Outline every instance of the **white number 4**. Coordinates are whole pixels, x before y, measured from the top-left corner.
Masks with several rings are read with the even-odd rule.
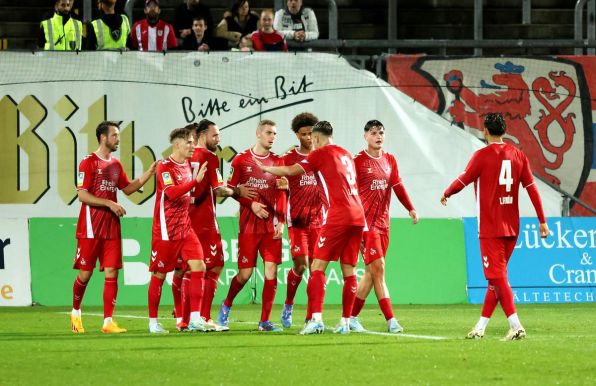
[[[505,185],[506,187],[506,192],[510,192],[511,191],[511,187],[513,183],[511,164],[511,160],[503,160],[502,163],[499,176],[499,184],[501,185]]]

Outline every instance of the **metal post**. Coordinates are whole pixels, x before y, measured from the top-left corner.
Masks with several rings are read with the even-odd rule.
[[[527,25],[531,24],[531,0],[523,0],[522,5],[522,24]]]
[[[569,217],[570,213],[570,198],[567,196],[563,195],[562,197],[561,207],[562,205],[561,211],[562,217]]]
[[[329,28],[328,32],[330,40],[338,40],[338,12],[337,5],[335,0],[328,0],[328,20]]]
[[[596,0],[591,0],[588,2],[587,19],[587,37],[590,41],[596,39]],[[594,55],[596,51],[592,48],[587,49],[587,54]]]
[[[577,0],[575,7],[574,14],[574,40],[583,40],[583,21],[582,12],[587,0]],[[583,55],[583,48],[575,48],[574,52],[576,56],[577,55]]]
[[[397,0],[389,0],[388,3],[388,40],[397,40],[398,31],[397,18]],[[387,52],[392,53],[396,53],[395,49],[391,49]]]
[[[88,23],[93,20],[92,19],[92,0],[84,0],[83,5],[83,21],[84,23]]]
[[[483,40],[483,0],[474,0],[474,38],[476,41]],[[474,56],[482,56],[482,48],[474,48]]]
[[[133,9],[135,1],[136,0],[127,0],[124,8],[126,15],[128,16],[129,22],[132,28],[133,22]]]

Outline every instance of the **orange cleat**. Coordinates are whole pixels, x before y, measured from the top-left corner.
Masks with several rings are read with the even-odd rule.
[[[81,333],[85,333],[85,330],[82,323],[82,318],[79,316],[75,316],[71,314],[70,316],[71,324],[71,329],[73,333],[77,334]]]
[[[123,333],[127,332],[127,329],[119,327],[115,321],[111,321],[108,325],[102,327],[101,331],[102,333],[111,334],[116,334]]]

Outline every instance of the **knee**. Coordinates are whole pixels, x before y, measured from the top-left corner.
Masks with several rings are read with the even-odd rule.
[[[119,269],[106,267],[104,270],[104,273],[106,278],[117,278],[118,276],[118,270]]]
[[[81,270],[78,274],[79,281],[84,282],[82,283],[87,283],[90,279],[93,273],[93,271],[85,271]]]
[[[296,264],[298,265],[294,265],[293,269],[296,274],[299,275],[303,275],[306,270],[306,264]]]

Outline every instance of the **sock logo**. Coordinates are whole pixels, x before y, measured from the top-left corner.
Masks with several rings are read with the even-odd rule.
[[[488,268],[489,266],[488,258],[487,256],[483,256],[482,258],[483,260],[483,264],[485,268]]]

